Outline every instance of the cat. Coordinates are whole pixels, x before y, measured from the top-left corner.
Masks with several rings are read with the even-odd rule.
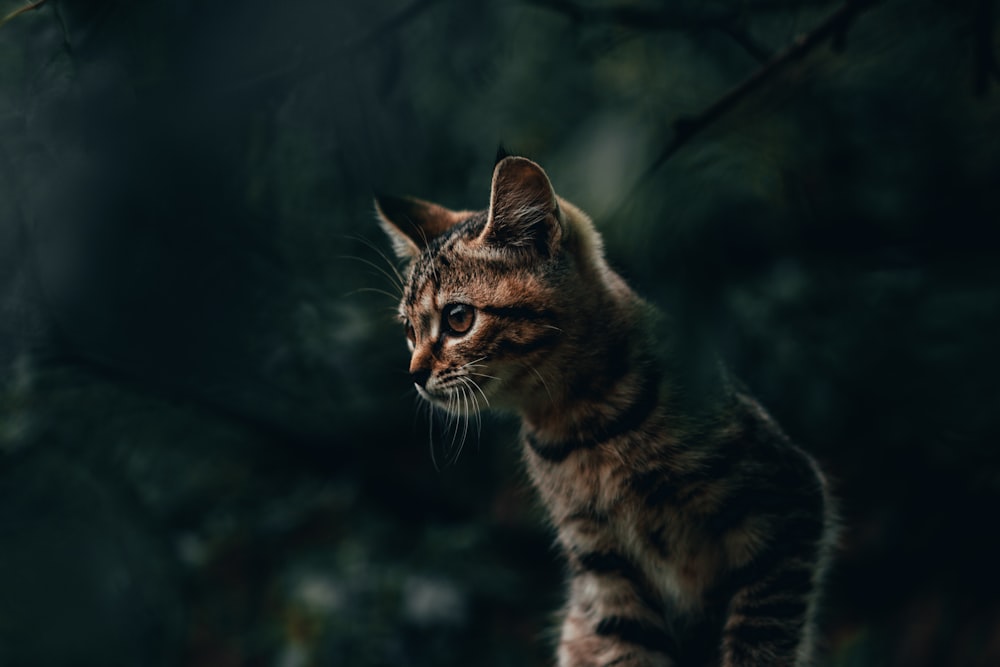
[[[710,391],[692,390],[669,342],[668,320],[632,290],[605,260],[601,237],[587,214],[556,194],[544,169],[527,158],[505,155],[496,163],[486,211],[456,211],[416,198],[376,197],[376,214],[398,257],[408,263],[399,311],[411,353],[409,373],[421,397],[454,413],[467,413],[482,402],[520,416],[525,464],[553,525],[568,566],[568,594],[556,653],[559,667],[658,667],[670,665],[799,666],[812,664],[817,644],[815,621],[818,593],[836,534],[834,512],[825,477],[810,456],[790,442],[763,408],[720,369]]]

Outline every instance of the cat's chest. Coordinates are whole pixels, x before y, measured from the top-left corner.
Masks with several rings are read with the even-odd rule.
[[[537,455],[525,445],[527,467],[533,483],[547,509],[553,517],[559,517],[585,509],[604,514],[615,510],[619,500],[624,492],[627,478],[621,462],[598,447],[585,452],[576,452],[563,460],[551,461]]]
[[[626,463],[613,452],[597,448],[585,453],[579,453],[556,464],[542,460],[528,452],[527,463],[532,480],[558,532],[560,541],[568,552],[616,553],[624,557],[645,572],[651,584],[680,608],[696,608],[701,605],[702,593],[710,587],[722,568],[725,555],[719,544],[706,535],[696,521],[668,506],[650,507],[638,497],[630,484],[632,476]]]

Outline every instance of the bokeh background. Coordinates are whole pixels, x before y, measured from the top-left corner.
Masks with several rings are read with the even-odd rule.
[[[0,665],[541,666],[551,664],[553,616],[561,601],[562,566],[519,461],[515,422],[488,416],[454,463],[432,462],[430,441],[446,445],[448,435],[419,408],[406,373],[407,353],[399,327],[371,202],[373,192],[419,195],[455,208],[485,208],[497,143],[545,165],[559,193],[590,212],[605,235],[609,258],[640,292],[676,316],[697,367],[718,351],[796,440],[826,466],[841,500],[845,531],[823,614],[827,666],[1000,666],[1000,99],[997,2],[898,0],[858,6],[854,20],[783,68],[765,68],[767,60],[825,22],[840,6],[825,0],[379,0],[244,2],[50,0],[0,26]],[[658,160],[675,136],[747,77],[763,70],[761,85],[703,125],[665,161]],[[25,3],[0,0],[2,16]]]

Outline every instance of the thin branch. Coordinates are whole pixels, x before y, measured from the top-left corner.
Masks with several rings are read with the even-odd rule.
[[[823,6],[833,4],[831,0],[759,0],[739,3],[739,7],[696,10],[669,7],[669,3],[660,3],[668,6],[645,7],[639,6],[584,6],[572,0],[524,0],[526,4],[562,14],[578,23],[610,23],[638,30],[682,30],[730,27],[740,16],[757,15],[801,9],[805,6]]]
[[[848,0],[843,5],[809,33],[800,36],[787,48],[772,58],[750,76],[697,115],[679,118],[673,123],[674,134],[672,139],[653,163],[639,179],[640,185],[695,136],[737,106],[741,101],[759,88],[790,64],[803,58],[817,47],[831,39],[842,43],[851,24],[860,14],[875,4],[877,0]]]
[[[608,7],[604,6],[585,7],[569,0],[526,0],[526,4],[563,14],[576,23],[610,23],[633,29],[646,30],[684,30],[721,27],[727,25],[737,16],[733,10],[695,12],[682,10],[653,9],[634,6]]]
[[[756,0],[752,1],[746,0],[740,5],[742,11],[749,14],[782,13],[800,10],[810,7],[814,8],[836,4],[831,0]]]
[[[661,8],[654,9],[635,6],[610,7],[604,6],[584,7],[570,0],[526,0],[527,4],[564,15],[576,24],[611,24],[637,31],[678,31],[717,30],[727,35],[759,62],[767,59],[767,49],[756,43],[748,33],[736,26],[739,16],[737,10],[696,11]]]
[[[774,55],[773,51],[759,42],[744,28],[738,27],[734,24],[726,27],[722,27],[719,29],[727,35],[740,46],[752,57],[760,63],[765,63],[771,59]]]
[[[35,0],[35,1],[9,13],[0,20],[0,29],[10,21],[25,13],[38,9],[48,1],[46,0]]]
[[[611,24],[637,31],[683,31],[716,30],[728,36],[758,62],[765,63],[773,56],[773,51],[760,43],[741,25],[747,16],[799,9],[804,5],[822,6],[831,4],[831,0],[759,0],[755,2],[744,2],[739,7],[703,10],[680,9],[671,7],[611,6],[583,6],[572,0],[525,0],[525,4],[562,14],[577,24]]]

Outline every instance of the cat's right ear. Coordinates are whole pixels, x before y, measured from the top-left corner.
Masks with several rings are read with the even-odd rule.
[[[494,169],[487,223],[480,237],[485,244],[518,250],[531,249],[546,257],[555,252],[565,233],[558,199],[544,170],[537,163],[522,157],[508,156],[500,159]]]
[[[375,206],[380,225],[389,237],[395,253],[400,259],[411,260],[419,256],[431,241],[468,216],[466,212],[456,212],[436,204],[414,198],[377,195],[375,199]]]

